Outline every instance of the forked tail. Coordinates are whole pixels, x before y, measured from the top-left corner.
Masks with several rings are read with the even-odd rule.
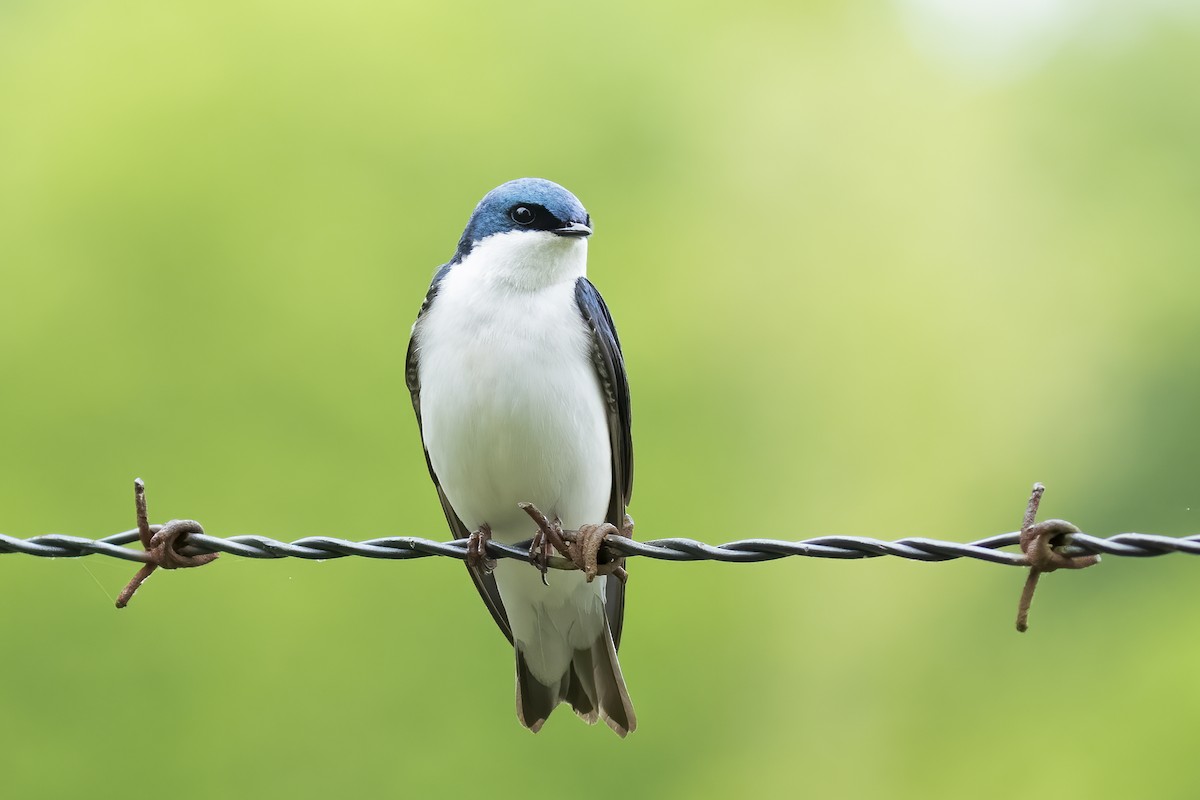
[[[520,641],[516,646],[516,710],[520,722],[534,732],[538,731],[553,710],[562,702],[568,702],[579,716],[591,725],[601,718],[622,738],[636,728],[636,718],[621,671],[607,618],[602,631],[590,648],[575,650],[567,670],[558,681],[547,685],[533,675],[529,668]]]

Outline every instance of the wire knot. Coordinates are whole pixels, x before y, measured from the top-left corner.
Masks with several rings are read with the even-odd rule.
[[[612,575],[625,584],[628,578],[623,556],[612,556],[602,551],[609,535],[633,538],[633,519],[626,513],[623,528],[619,529],[610,523],[584,524],[577,530],[564,530],[557,518],[551,520],[533,504],[524,502],[517,505],[528,514],[539,528],[530,545],[530,561],[541,571],[543,583],[547,582],[547,569],[550,564],[551,547],[562,555],[563,561],[554,565],[566,569],[578,569],[584,572],[588,583],[598,576]]]
[[[1019,542],[1026,561],[1030,567],[1044,573],[1052,572],[1058,569],[1080,569],[1092,566],[1100,560],[1098,555],[1071,554],[1063,551],[1071,544],[1071,535],[1082,531],[1073,524],[1061,519],[1050,519],[1022,529]]]
[[[140,540],[145,550],[145,564],[135,575],[116,599],[116,608],[124,608],[141,585],[157,568],[170,569],[200,567],[217,559],[218,553],[186,554],[183,550],[190,534],[203,534],[203,527],[195,520],[172,520],[163,525],[149,525],[144,482],[140,479],[135,479],[135,505]]]
[[[195,520],[171,520],[165,524],[150,526],[152,531],[150,546],[146,551],[149,562],[164,569],[188,568],[201,566],[214,560],[218,554],[212,553],[186,554],[179,549],[186,545],[188,536],[193,533],[201,536],[204,532],[202,526]]]
[[[1081,569],[1093,566],[1101,560],[1099,556],[1067,552],[1073,534],[1081,532],[1079,528],[1066,520],[1052,519],[1035,524],[1036,514],[1046,487],[1040,483],[1035,483],[1028,503],[1019,538],[1019,543],[1026,563],[1030,568],[1019,604],[1016,627],[1019,632],[1025,632],[1028,628],[1028,614],[1040,575],[1060,569]]]

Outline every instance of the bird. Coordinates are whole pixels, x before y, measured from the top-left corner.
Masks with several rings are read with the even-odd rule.
[[[467,567],[483,601],[514,649],[517,720],[535,734],[559,704],[565,702],[590,725],[601,719],[622,738],[636,728],[636,717],[617,656],[624,619],[625,571],[597,575],[559,569],[547,578],[544,559],[540,570],[516,559],[487,560],[486,541],[519,544],[538,532],[531,519],[539,509],[557,530],[604,530],[632,536],[632,521],[627,515],[633,472],[629,387],[620,343],[607,305],[586,275],[588,241],[593,231],[591,217],[575,194],[542,177],[508,181],[485,194],[470,216],[451,259],[437,269],[413,326],[406,357],[406,377],[430,474],[454,538],[469,539]]]

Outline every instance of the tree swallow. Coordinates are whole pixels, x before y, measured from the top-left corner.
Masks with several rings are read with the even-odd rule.
[[[605,522],[627,531],[626,507],[633,489],[629,391],[618,337],[603,299],[586,277],[587,243],[592,230],[589,213],[571,192],[545,179],[527,178],[507,182],[485,195],[472,213],[452,259],[437,270],[412,330],[405,370],[430,472],[454,537],[471,539],[474,556],[466,562],[479,593],[516,653],[516,712],[521,723],[536,733],[559,702],[566,702],[590,725],[600,718],[622,737],[636,728],[636,719],[617,658],[624,612],[624,583],[615,574],[588,579],[581,571],[556,571],[548,580],[530,565],[504,558],[498,565],[481,558],[480,541],[490,537],[511,544],[529,539],[537,531],[519,504],[531,503],[570,530]]]

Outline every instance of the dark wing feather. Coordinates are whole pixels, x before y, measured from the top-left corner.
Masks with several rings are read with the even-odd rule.
[[[407,350],[406,361],[406,383],[410,393],[419,428],[422,428],[419,369],[419,349],[416,345],[416,330],[435,298],[441,281],[454,263],[454,261],[441,267],[436,274],[419,312]],[[482,598],[500,629],[511,644],[513,638],[509,621],[494,576],[467,564],[467,568]],[[471,534],[451,506],[429,459],[428,449],[425,449],[425,458],[430,475],[435,486],[448,524],[455,539],[467,538]]]
[[[631,498],[633,471],[629,388],[619,341],[611,316],[600,294],[586,278],[578,278],[575,288],[577,305],[592,335],[592,357],[606,399],[612,458],[612,491],[606,521],[619,528],[623,526],[626,507]],[[623,622],[625,585],[621,581],[610,578],[607,582],[606,609],[615,645],[619,646]]]

